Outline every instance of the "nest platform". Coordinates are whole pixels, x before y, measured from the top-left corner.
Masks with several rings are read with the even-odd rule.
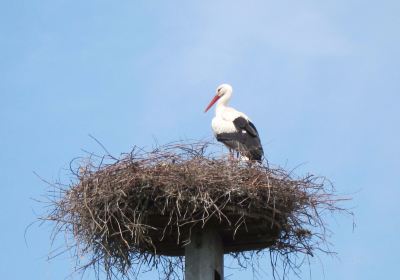
[[[193,232],[202,230],[207,227],[212,227],[219,232],[223,240],[225,253],[236,254],[240,252],[267,249],[286,255],[290,253],[300,253],[311,256],[325,239],[325,226],[320,214],[324,210],[337,210],[334,197],[327,189],[324,179],[310,175],[300,178],[292,178],[290,173],[278,168],[271,168],[264,164],[243,162],[219,156],[209,151],[210,143],[179,143],[160,147],[148,152],[136,149],[118,159],[107,156],[93,160],[93,156],[82,161],[75,170],[76,182],[66,188],[61,188],[61,196],[53,201],[52,211],[44,218],[57,223],[57,232],[68,232],[73,236],[74,244],[77,249],[77,256],[88,255],[90,260],[85,267],[89,265],[103,264],[107,271],[112,270],[125,274],[128,268],[135,264],[145,263],[149,265],[159,256],[179,257],[184,255],[185,246],[190,243]]]

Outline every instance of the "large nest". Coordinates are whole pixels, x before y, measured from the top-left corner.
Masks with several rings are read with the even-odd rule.
[[[75,170],[76,179],[69,187],[61,187],[56,199],[52,200],[51,211],[44,219],[57,222],[56,232],[66,232],[73,237],[73,245],[79,263],[86,254],[87,264],[78,263],[83,269],[92,266],[104,268],[108,275],[128,276],[131,267],[139,268],[145,263],[149,268],[162,264],[168,278],[178,275],[172,273],[176,266],[181,266],[185,247],[190,241],[191,233],[207,227],[215,227],[222,237],[226,253],[230,253],[241,262],[245,251],[272,252],[283,257],[285,262],[295,266],[290,256],[311,255],[317,250],[325,250],[326,228],[320,214],[326,210],[339,210],[335,203],[339,200],[333,195],[331,187],[323,178],[308,175],[302,178],[295,178],[284,170],[270,167],[266,164],[244,162],[223,157],[209,151],[209,143],[180,143],[159,147],[149,152],[136,148],[118,159],[108,156],[99,158],[92,155],[84,159]]]

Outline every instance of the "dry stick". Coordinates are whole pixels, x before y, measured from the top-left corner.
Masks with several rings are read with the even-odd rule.
[[[178,143],[158,147],[149,152],[137,147],[119,159],[115,158],[94,138],[104,149],[106,156],[90,154],[73,173],[77,180],[68,189],[60,188],[58,197],[55,192],[49,198],[50,208],[47,216],[43,217],[44,221],[56,222],[55,232],[65,232],[75,237],[76,245],[83,244],[82,248],[76,253],[78,266],[82,266],[84,271],[90,267],[97,269],[103,264],[108,276],[118,275],[128,277],[128,268],[133,264],[139,272],[141,267],[161,267],[167,280],[177,278],[175,267],[182,266],[182,257],[155,256],[160,252],[168,252],[172,247],[177,252],[190,242],[192,230],[195,226],[207,227],[211,219],[223,225],[225,234],[235,240],[246,237],[247,233],[259,231],[260,226],[265,233],[277,230],[279,235],[264,236],[265,241],[275,238],[270,248],[272,271],[275,276],[278,259],[283,262],[284,269],[297,269],[303,262],[296,263],[297,254],[312,254],[316,251],[331,253],[326,238],[328,232],[322,214],[325,210],[331,212],[346,210],[337,205],[347,198],[337,197],[332,191],[330,182],[318,177],[308,175],[303,178],[293,178],[293,170],[287,172],[282,169],[228,160],[208,152],[207,148],[212,144],[206,142]],[[248,254],[234,254],[240,265],[248,263],[265,251],[260,243],[260,248],[255,252]],[[85,254],[89,262],[82,265],[81,254]],[[79,173],[79,167],[85,172]]]

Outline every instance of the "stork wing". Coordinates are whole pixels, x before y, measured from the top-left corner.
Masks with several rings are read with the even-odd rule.
[[[254,137],[256,137],[258,136],[258,132],[254,124],[247,120],[243,117],[237,117],[233,122],[237,130],[240,131],[244,130],[249,134]]]

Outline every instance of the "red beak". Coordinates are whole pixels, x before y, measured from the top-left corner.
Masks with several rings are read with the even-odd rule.
[[[204,112],[207,112],[214,104],[220,97],[221,96],[216,95],[211,101],[207,107]]]

